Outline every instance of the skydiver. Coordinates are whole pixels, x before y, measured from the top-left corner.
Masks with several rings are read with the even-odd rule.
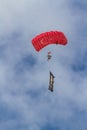
[[[51,53],[52,52],[48,52],[47,58],[49,58],[46,60],[50,60],[52,56]]]

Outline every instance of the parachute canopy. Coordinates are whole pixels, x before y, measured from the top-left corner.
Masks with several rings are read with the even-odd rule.
[[[46,46],[51,44],[55,44],[66,45],[67,43],[67,39],[64,34],[63,32],[57,31],[52,31],[48,32],[45,32],[38,35],[32,39],[32,43],[34,47],[36,50],[37,51],[39,51]]]

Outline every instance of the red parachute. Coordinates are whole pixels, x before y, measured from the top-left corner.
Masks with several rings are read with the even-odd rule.
[[[32,39],[32,43],[34,47],[36,50],[37,51],[39,51],[46,46],[51,44],[55,44],[66,45],[67,43],[67,39],[63,32],[57,31],[51,31],[49,32],[45,32],[38,35]]]

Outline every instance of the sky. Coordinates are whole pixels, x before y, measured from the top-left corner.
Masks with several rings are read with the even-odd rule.
[[[0,0],[0,130],[87,130],[87,17],[86,19],[87,11],[87,1],[85,0],[81,1],[77,0]],[[50,45],[43,49],[39,52],[36,52],[31,42],[32,38],[41,33],[52,30],[56,30],[64,32],[68,40],[68,45],[64,46],[59,45],[58,47],[54,45]],[[49,70],[55,75],[54,89],[53,93],[48,90],[49,82]],[[47,55],[48,51],[52,51],[52,59],[47,63]]]

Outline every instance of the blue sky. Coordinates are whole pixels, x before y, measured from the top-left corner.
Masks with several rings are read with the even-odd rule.
[[[87,1],[71,0],[16,0],[0,0],[0,130],[74,130],[87,130],[87,43],[87,17],[86,19],[87,11]],[[56,30],[63,31],[68,38],[68,42],[67,46],[60,46],[56,47],[55,45],[48,46],[40,52],[36,52],[32,45],[31,41],[33,37],[42,32],[49,31],[52,30]],[[49,71],[51,70],[55,76],[54,91],[52,94],[49,90],[48,92],[49,78]],[[52,60],[49,62],[47,62],[47,54],[48,50],[52,52]]]

